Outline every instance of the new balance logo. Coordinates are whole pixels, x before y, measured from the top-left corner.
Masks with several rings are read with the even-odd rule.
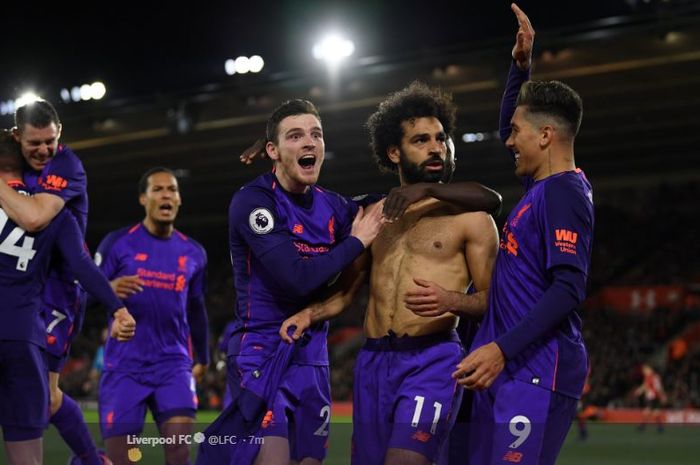
[[[522,462],[523,454],[519,452],[509,451],[503,456],[502,460],[511,463],[518,463]]]
[[[135,261],[145,261],[148,259],[148,255],[144,253],[137,253],[134,258]]]
[[[270,425],[273,421],[273,412],[270,410],[268,410],[265,415],[262,421],[261,426],[264,430],[265,429],[270,426]]]
[[[429,433],[419,430],[412,435],[412,439],[425,443],[429,441],[432,437]]]

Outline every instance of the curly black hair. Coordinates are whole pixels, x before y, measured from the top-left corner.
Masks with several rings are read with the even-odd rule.
[[[389,158],[387,152],[390,146],[400,146],[403,135],[402,122],[424,117],[435,117],[440,121],[446,134],[450,136],[454,130],[456,118],[456,106],[452,100],[452,95],[437,88],[432,88],[419,81],[414,81],[403,89],[392,94],[380,104],[376,112],[371,115],[366,124],[370,134],[370,142],[375,160],[382,171],[397,172],[397,167]]]

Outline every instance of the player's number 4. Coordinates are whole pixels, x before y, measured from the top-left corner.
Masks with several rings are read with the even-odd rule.
[[[25,236],[25,231],[19,227],[15,227],[0,244],[0,252],[12,256],[17,257],[17,262],[16,269],[20,271],[26,271],[30,260],[34,257],[36,252],[33,248],[34,238],[29,236]],[[8,220],[8,215],[0,208],[0,233],[4,230]],[[21,246],[17,245],[24,235],[24,241]]]

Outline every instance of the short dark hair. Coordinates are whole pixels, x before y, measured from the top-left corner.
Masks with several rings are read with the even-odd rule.
[[[171,175],[177,179],[177,177],[174,171],[168,168],[164,167],[153,167],[146,171],[141,177],[138,185],[139,191],[139,195],[143,194],[147,191],[148,185],[148,180],[152,175],[163,172]]]
[[[452,95],[437,88],[432,88],[419,81],[414,81],[410,85],[399,91],[392,94],[380,104],[377,111],[370,116],[366,124],[370,134],[371,145],[374,157],[381,170],[395,172],[398,168],[389,158],[387,152],[390,146],[400,146],[404,134],[402,122],[424,117],[435,117],[440,121],[446,134],[450,136],[454,130],[456,118],[456,106],[452,100]]]
[[[267,122],[266,131],[266,135],[267,141],[270,141],[276,144],[278,141],[278,134],[277,134],[279,123],[284,119],[290,116],[305,114],[311,114],[321,121],[320,115],[317,109],[313,103],[307,100],[301,99],[293,99],[284,102],[273,111]]]
[[[24,105],[16,109],[14,117],[16,128],[21,132],[24,128],[25,124],[29,124],[37,128],[45,128],[54,122],[58,127],[61,123],[57,112],[51,103],[45,100],[38,100]]]
[[[12,131],[5,129],[0,129],[0,171],[5,171],[9,168],[16,170],[21,171],[22,162],[22,158],[20,146],[14,139]]]
[[[516,106],[526,106],[526,113],[533,115],[539,115],[555,119],[562,123],[571,138],[575,137],[579,130],[582,118],[583,107],[581,98],[571,87],[559,81],[529,81],[522,85],[517,99]]]

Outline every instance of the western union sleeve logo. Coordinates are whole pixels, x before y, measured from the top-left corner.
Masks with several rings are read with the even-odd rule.
[[[576,245],[578,237],[578,233],[563,229],[555,229],[555,237],[556,239],[554,244],[561,252],[570,254],[575,255],[577,254]]]

